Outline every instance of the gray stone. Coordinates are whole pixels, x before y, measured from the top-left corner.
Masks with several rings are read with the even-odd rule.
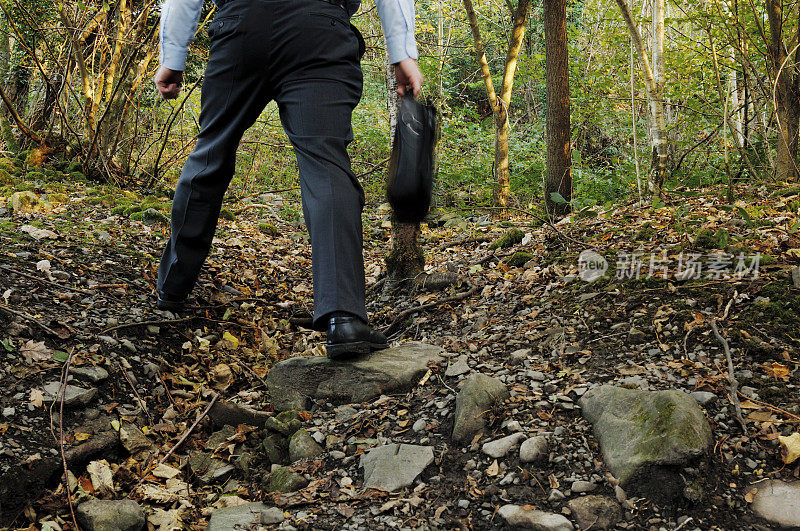
[[[340,422],[345,422],[350,420],[354,416],[359,412],[352,406],[345,405],[337,408],[336,413],[335,419]]]
[[[800,267],[794,267],[791,272],[791,275],[793,283],[795,287],[800,288]]]
[[[770,480],[753,485],[758,490],[753,499],[752,509],[758,516],[774,524],[787,528],[800,528],[800,481],[788,483],[778,480]]]
[[[482,448],[482,452],[494,458],[501,458],[506,456],[510,451],[518,446],[521,441],[525,439],[525,435],[521,433],[515,433],[505,437],[483,444]]]
[[[528,439],[523,442],[520,448],[520,460],[524,463],[541,461],[547,459],[549,450],[547,439],[542,436],[536,436]]]
[[[611,472],[625,488],[652,497],[669,497],[683,489],[684,483],[677,471],[678,467],[686,466],[706,453],[712,440],[711,428],[705,416],[695,400],[687,394],[676,391],[639,391],[605,385],[588,391],[580,401],[583,415],[593,426],[594,432],[599,440],[605,462]]]
[[[551,489],[551,490],[548,497],[548,501],[553,502],[561,501],[562,500],[566,498],[565,494],[559,490],[557,489]]]
[[[717,395],[713,393],[704,391],[697,391],[690,393],[690,396],[696,400],[699,404],[704,406],[708,404],[712,403],[717,400]]]
[[[312,437],[306,430],[300,429],[293,434],[289,440],[289,451],[290,461],[293,463],[300,460],[313,458],[318,456],[325,451]]]
[[[262,512],[271,509],[261,502],[252,502],[245,504],[218,509],[213,512],[209,521],[206,531],[230,531],[236,529],[248,529],[255,528],[260,522]]]
[[[434,459],[433,447],[404,444],[389,444],[374,448],[362,455],[360,461],[360,466],[364,468],[364,488],[375,488],[388,491],[393,491],[410,485]]]
[[[239,404],[221,401],[217,401],[209,411],[209,416],[216,427],[222,427],[227,425],[236,427],[241,424],[258,427],[264,427],[266,419],[270,417],[268,413],[255,410]]]
[[[529,529],[537,531],[573,531],[574,527],[564,516],[537,510],[529,510],[520,506],[511,504],[503,505],[497,512],[504,519],[509,526],[515,529]]]
[[[188,463],[191,470],[201,483],[206,484],[218,482],[223,482],[231,476],[235,470],[234,465],[213,456],[212,452],[197,452],[190,455]]]
[[[590,495],[581,497],[569,501],[568,506],[572,512],[572,515],[580,529],[597,529],[602,530],[611,529],[622,519],[622,509],[615,501],[607,497],[598,495]]]
[[[279,467],[271,473],[269,480],[269,491],[285,493],[298,491],[308,485],[308,481],[302,476],[288,467]]]
[[[64,392],[64,407],[78,407],[85,406],[94,399],[97,394],[97,389],[87,389],[74,385],[68,384]],[[60,388],[60,382],[52,382],[44,386],[43,391],[45,401],[49,402],[56,401],[60,401],[61,397]]]
[[[14,407],[4,407],[2,411],[2,416],[5,418],[13,417],[16,413],[16,411]]]
[[[107,370],[102,367],[96,366],[88,366],[86,367],[78,367],[72,368],[70,372],[75,375],[89,380],[94,383],[102,381],[108,378],[109,374]]]
[[[415,432],[420,432],[426,429],[427,425],[427,422],[423,419],[419,419],[413,424],[412,429]]]
[[[16,192],[12,194],[9,203],[12,209],[15,213],[34,212],[40,204],[40,200],[37,195],[30,191],[22,191],[20,192]]]
[[[471,442],[474,437],[485,430],[487,423],[487,412],[510,396],[508,389],[500,380],[479,373],[469,376],[456,397],[456,407],[452,439],[457,443],[465,444]]]
[[[456,361],[448,366],[445,372],[445,377],[455,377],[469,372],[470,368],[467,362],[467,356],[460,356]]]
[[[427,372],[429,363],[442,360],[442,349],[435,346],[412,342],[345,361],[334,361],[324,356],[296,357],[278,363],[271,370],[266,379],[274,408],[279,411],[294,409],[305,409],[308,397],[342,403],[364,402],[385,394],[407,391]]]
[[[276,507],[272,507],[262,511],[260,515],[260,524],[265,525],[271,525],[278,524],[284,521],[285,519],[283,512],[280,508]]]
[[[572,482],[570,489],[573,493],[581,493],[590,492],[596,489],[597,485],[589,481],[578,480]]]
[[[131,500],[98,500],[94,499],[82,503],[77,507],[76,514],[81,525],[88,531],[140,531],[144,526],[146,521],[144,513],[138,504]]]
[[[120,426],[119,432],[121,445],[133,456],[137,456],[152,449],[154,445],[144,434],[138,427],[131,423],[127,422],[123,422]]]

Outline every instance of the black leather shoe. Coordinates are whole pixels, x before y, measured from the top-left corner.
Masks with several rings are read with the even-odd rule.
[[[334,360],[344,359],[361,354],[367,354],[372,351],[388,348],[387,338],[381,333],[374,330],[357,316],[352,315],[346,316],[330,317],[327,333],[327,356]]]
[[[157,300],[157,309],[164,311],[170,311],[174,313],[182,311],[185,307],[186,299],[171,298],[171,297],[159,294]]]

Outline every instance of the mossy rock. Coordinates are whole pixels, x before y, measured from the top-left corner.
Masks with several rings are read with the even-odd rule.
[[[720,229],[716,231],[708,229],[703,229],[698,232],[694,243],[695,247],[702,249],[724,249],[727,247],[730,237],[728,231],[724,229]]]
[[[142,205],[138,204],[137,205],[133,205],[124,209],[122,212],[126,217],[132,217],[130,218],[134,220],[133,215],[142,211],[143,210]]]
[[[509,248],[522,242],[525,234],[521,229],[513,228],[507,232],[500,238],[491,244],[489,248],[492,249],[505,248]]]
[[[48,193],[48,198],[52,203],[56,203],[63,204],[69,202],[69,195],[62,193]]]
[[[4,169],[0,168],[0,185],[14,185],[16,182],[16,180],[11,173]]]
[[[267,223],[260,223],[257,228],[264,234],[273,237],[277,237],[281,235],[278,230],[273,224]]]
[[[262,448],[264,456],[269,462],[269,464],[286,464],[288,461],[288,440],[280,434],[275,433],[271,433],[266,436],[262,444]]]
[[[308,481],[301,475],[287,467],[282,467],[277,469],[270,475],[269,484],[269,491],[282,493],[298,491],[308,485]]]
[[[40,172],[30,172],[25,175],[25,180],[33,182],[40,181],[45,181],[46,179],[46,175]]]
[[[234,213],[228,209],[226,208],[222,208],[220,212],[220,218],[230,221],[235,221],[236,217]]]
[[[510,267],[521,267],[534,258],[533,254],[525,252],[520,251],[516,252],[506,260],[506,264]]]
[[[651,224],[645,223],[639,230],[635,236],[635,240],[642,241],[650,240],[655,234],[655,230]]]
[[[169,223],[169,217],[158,211],[152,208],[142,211],[136,212],[130,216],[130,219],[143,222],[146,224],[163,224],[165,225]]]
[[[125,211],[129,208],[127,205],[122,205],[112,208],[111,213],[115,215],[124,215]]]
[[[83,173],[75,171],[69,173],[68,177],[71,182],[84,182],[86,181],[86,177]]]

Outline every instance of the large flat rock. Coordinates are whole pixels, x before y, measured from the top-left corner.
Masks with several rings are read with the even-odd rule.
[[[754,485],[757,491],[753,499],[752,510],[760,517],[772,523],[782,527],[795,529],[800,528],[800,482],[787,483],[779,480],[768,480]]]
[[[441,361],[443,351],[440,347],[412,342],[345,361],[333,361],[324,356],[298,357],[280,362],[272,368],[266,379],[274,408],[279,411],[295,409],[300,410],[307,408],[307,398],[324,399],[336,403],[350,403],[367,401],[384,394],[407,391],[426,373],[429,363]]]
[[[680,468],[688,465],[706,453],[712,441],[711,428],[705,416],[695,400],[687,394],[676,391],[641,391],[606,385],[588,391],[580,401],[584,417],[592,423],[595,434],[599,440],[606,465],[624,486],[645,495],[661,498],[674,495],[683,488],[683,482],[679,476]]]
[[[260,502],[252,502],[244,504],[215,510],[212,514],[207,527],[205,531],[231,531],[237,529],[255,529],[260,522],[262,511],[269,510],[268,506]]]
[[[486,414],[490,409],[510,396],[508,389],[500,380],[480,373],[469,376],[457,395],[454,423],[452,435],[453,441],[460,444],[470,443],[472,439],[486,429],[488,415]]]
[[[360,466],[364,468],[364,487],[392,491],[411,485],[414,481],[434,459],[433,447],[404,444],[389,444],[374,448],[361,456]]]

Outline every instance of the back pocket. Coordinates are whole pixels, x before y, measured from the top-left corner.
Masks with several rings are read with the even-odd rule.
[[[213,40],[235,33],[236,29],[238,26],[240,15],[231,15],[217,18],[212,22],[208,29],[208,35]]]

